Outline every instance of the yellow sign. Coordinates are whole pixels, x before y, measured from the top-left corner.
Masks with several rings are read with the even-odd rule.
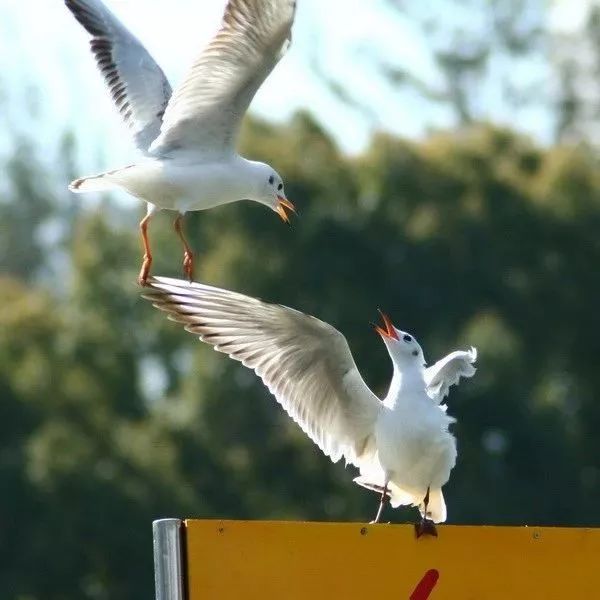
[[[522,600],[555,600],[600,599],[600,529],[515,527],[438,526],[439,538],[423,537],[417,540],[412,526],[279,522],[204,521],[187,520],[185,524],[188,599],[193,600],[219,599],[338,600],[366,599],[381,600]]]

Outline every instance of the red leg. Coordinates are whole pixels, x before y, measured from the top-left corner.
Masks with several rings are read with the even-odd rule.
[[[144,251],[143,262],[138,278],[138,283],[142,286],[146,286],[152,261],[152,256],[147,233],[148,225],[152,215],[151,211],[146,215],[139,224],[141,233]]]
[[[183,267],[184,273],[188,278],[191,283],[193,281],[194,273],[194,255],[183,233],[182,224],[183,214],[179,214],[174,223],[174,228],[182,243],[184,248]]]

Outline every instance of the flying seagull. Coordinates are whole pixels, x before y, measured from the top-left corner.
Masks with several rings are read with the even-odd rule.
[[[173,93],[164,73],[145,48],[100,0],[65,0],[66,5],[91,36],[91,49],[115,104],[143,156],[137,163],[91,177],[77,179],[70,184],[70,190],[77,193],[103,191],[117,188],[147,202],[147,214],[140,224],[144,256],[138,280],[144,286],[153,260],[147,233],[148,224],[153,214],[160,209],[177,211],[174,227],[184,247],[184,272],[191,281],[193,277],[193,255],[182,231],[182,216],[189,211],[202,210],[244,199],[254,200],[276,211],[284,222],[289,222],[289,211],[295,212],[294,205],[286,198],[282,178],[270,165],[244,159],[235,150],[242,119],[256,92],[283,55],[289,45],[297,0],[228,0],[220,30],[195,61],[181,85]]]
[[[381,401],[367,386],[358,370],[345,337],[331,325],[296,310],[219,288],[162,277],[150,278],[144,297],[205,342],[255,371],[288,414],[334,463],[343,458],[360,469],[360,476],[353,481],[382,495],[374,522],[378,522],[388,499],[392,506],[413,505],[419,508],[422,517],[416,527],[417,535],[425,533],[437,535],[434,523],[446,521],[446,508],[441,488],[448,480],[457,455],[455,437],[447,430],[454,419],[448,416],[442,402],[453,385],[462,377],[471,377],[475,374],[476,348],[453,352],[430,367],[426,367],[423,352],[414,336],[396,328],[385,314],[381,313],[384,325],[376,327],[386,346],[393,363],[393,375],[387,396]]]

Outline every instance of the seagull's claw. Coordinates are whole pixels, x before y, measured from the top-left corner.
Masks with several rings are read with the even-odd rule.
[[[152,262],[152,256],[146,253],[143,258],[143,262],[138,278],[138,284],[144,287],[147,285],[147,281],[149,274],[150,269]]]
[[[194,280],[194,257],[192,251],[185,251],[184,254],[183,265],[183,269],[184,273],[187,277],[190,283]]]
[[[428,536],[438,537],[437,529],[433,521],[429,519],[421,519],[419,522],[414,524],[416,537],[417,539],[424,535],[430,535]]]

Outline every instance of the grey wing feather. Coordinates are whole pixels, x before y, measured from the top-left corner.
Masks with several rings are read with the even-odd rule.
[[[476,371],[474,364],[477,358],[477,349],[473,347],[467,351],[454,351],[425,370],[424,377],[428,393],[432,399],[439,403],[448,395],[450,387],[458,383],[461,377],[472,377]]]
[[[159,134],[163,115],[172,92],[169,82],[161,69],[138,39],[134,36],[100,0],[65,0],[66,5],[80,23],[92,36],[90,44],[98,66],[119,112],[132,133],[136,145],[142,152],[146,153],[152,142]]]
[[[255,371],[286,411],[312,440],[335,462],[344,456],[348,462],[358,463],[362,455],[371,448],[375,423],[382,405],[360,376],[345,337],[333,327],[315,318],[284,306],[271,304],[230,291],[161,277],[149,279],[150,290],[143,295],[158,308],[168,313],[172,319],[185,325],[187,330],[199,336],[201,340]]]
[[[291,30],[296,8],[296,0],[228,0],[221,28],[213,39],[193,64],[186,78],[176,90],[166,110],[160,136],[152,145],[151,151],[160,154],[192,147],[207,154],[221,155],[234,149],[242,119],[256,92],[285,52],[291,39]]]

